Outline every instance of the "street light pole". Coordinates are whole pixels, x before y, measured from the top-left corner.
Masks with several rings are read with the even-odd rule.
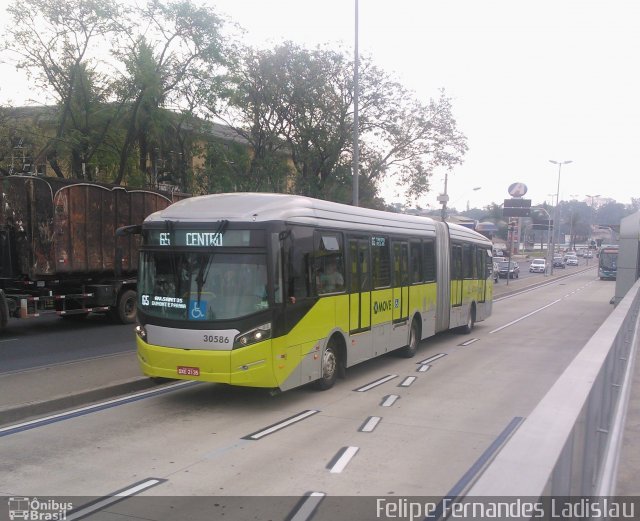
[[[553,255],[551,251],[550,245],[551,237],[551,218],[549,212],[544,208],[539,206],[534,209],[542,211],[547,215],[547,266],[550,266],[549,271],[550,271],[553,265]],[[545,270],[545,278],[547,275],[547,270]]]
[[[559,232],[560,228],[558,220],[559,218],[559,204],[560,190],[561,168],[563,164],[567,164],[572,163],[572,160],[562,161],[548,160],[552,163],[558,165],[558,173],[557,190],[556,205],[554,211],[554,232],[552,238],[552,252],[555,252],[555,238],[557,234],[559,239]],[[550,274],[553,275],[553,262],[551,266]]]
[[[593,223],[594,211],[593,213],[594,199],[601,196],[600,195],[600,194],[593,195],[585,194],[586,196],[587,197],[591,199],[591,203],[590,207],[591,211],[590,213],[589,232],[592,237],[593,233]],[[590,236],[587,240],[592,240]],[[589,245],[589,250],[590,248],[590,243]]]
[[[355,0],[355,30],[354,73],[354,106],[353,141],[353,166],[352,193],[354,206],[359,206],[359,119],[358,108],[359,96],[359,75],[358,71],[359,61],[358,36],[358,27],[359,23],[358,18],[358,0]]]
[[[446,222],[446,213],[447,203],[449,199],[447,190],[448,180],[448,172],[445,172],[444,188],[444,192],[438,196],[438,201],[442,204],[441,217],[442,222]]]

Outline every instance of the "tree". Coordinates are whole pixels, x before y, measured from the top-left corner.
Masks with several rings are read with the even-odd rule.
[[[70,128],[74,133],[75,146],[71,150],[82,157],[92,146],[88,143],[86,126],[78,128],[78,119],[88,120],[74,112],[74,105],[83,96],[86,100],[94,96],[84,89],[95,87],[102,78],[91,71],[96,59],[91,52],[110,35],[118,30],[119,7],[111,0],[20,0],[6,9],[12,18],[3,41],[3,47],[17,56],[17,67],[26,69],[35,86],[52,94],[60,110],[54,137],[49,140],[43,152],[58,177],[64,177],[59,161],[64,137]],[[76,157],[70,162],[77,164],[81,159]],[[106,84],[98,89],[102,91],[108,91]]]
[[[289,181],[288,188],[291,192],[347,202],[351,200],[351,171],[353,144],[353,63],[344,52],[323,49],[307,50],[288,41],[272,50],[249,51],[234,76],[237,91],[229,100],[225,116],[227,121],[232,122],[254,149],[256,160],[268,154],[286,153],[290,155],[295,174]],[[376,205],[377,186],[387,175],[395,175],[398,182],[404,184],[410,196],[418,196],[429,190],[428,179],[438,167],[449,168],[461,161],[466,149],[465,137],[456,130],[449,100],[442,94],[439,100],[425,105],[367,59],[363,59],[360,86],[360,133],[361,197],[368,205]],[[252,169],[250,175],[261,175],[256,169]]]
[[[594,224],[605,226],[614,226],[619,225],[622,218],[632,213],[632,209],[620,203],[612,201],[597,208]]]
[[[161,108],[179,108],[184,104],[186,95],[193,92],[194,86],[209,85],[209,96],[214,97],[216,82],[211,81],[214,73],[225,61],[223,50],[224,39],[221,35],[222,20],[209,8],[196,6],[187,0],[163,4],[157,0],[153,0],[129,21],[132,38],[129,45],[117,53],[126,66],[126,72],[121,82],[120,91],[123,99],[128,100],[129,108],[125,123],[126,133],[120,156],[120,166],[115,182],[121,183],[126,173],[129,155],[134,147],[138,146],[139,172],[146,172],[149,158],[153,172],[157,169],[155,149],[159,149],[160,136],[170,125]],[[142,33],[136,35],[134,27],[142,27]]]

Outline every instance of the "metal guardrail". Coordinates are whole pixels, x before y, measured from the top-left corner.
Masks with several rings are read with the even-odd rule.
[[[615,492],[618,463],[636,353],[640,339],[639,333],[640,279],[591,338],[530,415],[513,435],[468,491],[467,496],[535,497],[556,496],[613,496]]]

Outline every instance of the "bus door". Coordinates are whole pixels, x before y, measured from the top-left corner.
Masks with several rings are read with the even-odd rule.
[[[458,244],[452,244],[451,249],[451,307],[461,306],[463,301],[463,279],[462,268],[463,264],[462,245]]]
[[[408,242],[393,242],[393,265],[394,269],[392,313],[393,322],[396,323],[408,320],[409,308],[409,253]]]
[[[369,243],[369,238],[350,238],[349,243],[350,298],[350,334],[360,333],[371,329],[371,291],[370,268],[371,264],[370,260]]]
[[[475,270],[474,277],[478,279],[478,289],[477,298],[478,302],[485,302],[487,298],[487,276],[488,278],[487,264],[486,260],[487,256],[486,250],[480,247],[474,247],[475,257]]]

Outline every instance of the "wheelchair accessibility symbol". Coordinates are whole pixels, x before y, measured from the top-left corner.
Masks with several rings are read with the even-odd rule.
[[[194,320],[206,320],[207,301],[202,301],[190,300],[189,305],[189,319]]]

